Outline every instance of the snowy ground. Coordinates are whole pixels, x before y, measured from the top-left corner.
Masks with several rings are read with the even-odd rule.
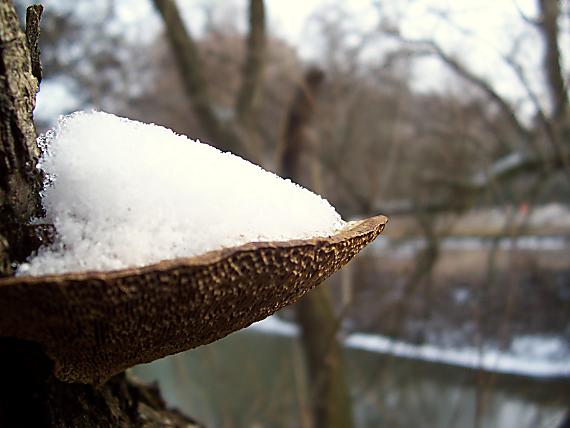
[[[527,235],[558,236],[570,236],[570,206],[562,203],[549,203],[532,207],[524,204],[520,206],[510,206],[474,209],[459,216],[451,215],[446,216],[442,215],[439,221],[443,224],[447,234],[453,236],[476,236],[483,237],[504,236],[515,231],[519,234]],[[386,236],[393,238],[400,238],[420,235],[421,233],[413,216],[405,215],[397,215],[390,219],[390,226],[386,231]]]
[[[553,252],[561,251],[570,247],[570,236],[529,236],[507,237],[500,238],[495,242],[495,238],[485,237],[455,236],[451,236],[442,239],[441,244],[441,249],[445,251],[487,251],[496,245],[500,251],[504,251],[515,250]],[[388,237],[383,237],[372,243],[371,248],[380,253],[389,253],[390,257],[402,258],[406,259],[411,257],[421,250],[426,247],[426,240],[419,238],[414,238],[403,240],[393,240]]]
[[[501,373],[545,378],[550,377],[570,377],[570,347],[559,338],[540,336],[527,336],[516,338],[509,351],[505,352],[496,349],[486,348],[481,350],[473,347],[451,348],[445,348],[434,346],[429,344],[417,345],[396,340],[380,335],[359,333],[354,333],[345,338],[345,345],[351,348],[395,356],[483,370]],[[248,330],[266,334],[287,336],[292,337],[298,335],[298,327],[293,323],[284,321],[276,316],[271,316],[250,326]]]

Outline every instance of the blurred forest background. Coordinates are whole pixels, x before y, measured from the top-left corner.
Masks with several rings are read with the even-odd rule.
[[[570,6],[568,0],[433,1],[421,0],[319,1],[293,2],[178,0],[120,1],[61,0],[44,2],[41,49],[44,72],[35,119],[40,132],[53,125],[59,114],[92,107],[146,122],[153,122],[235,153],[282,175],[288,176],[326,197],[347,220],[381,213],[390,216],[387,233],[344,270],[294,308],[211,345],[133,369],[144,380],[158,380],[167,401],[211,427],[562,427],[570,415],[570,116],[568,83],[570,75]],[[28,2],[17,1],[21,17]]]

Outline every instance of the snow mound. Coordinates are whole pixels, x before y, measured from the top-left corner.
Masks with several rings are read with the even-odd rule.
[[[40,138],[43,154],[38,165],[47,176],[42,198],[47,222],[55,225],[57,232],[56,241],[48,247],[43,247],[17,270],[19,275],[33,275],[94,270],[101,271],[149,264],[165,259],[194,256],[213,250],[240,245],[248,242],[299,239],[333,235],[345,224],[332,206],[318,195],[232,154],[177,134],[163,127],[133,121],[102,112],[77,112],[60,119],[56,127]]]

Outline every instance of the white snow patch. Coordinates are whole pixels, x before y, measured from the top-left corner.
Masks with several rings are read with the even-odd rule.
[[[318,195],[242,159],[159,126],[137,122],[102,112],[79,112],[60,118],[56,127],[39,140],[45,151],[38,166],[50,177],[41,197],[47,214],[45,221],[56,225],[57,239],[51,246],[43,248],[17,271],[20,276],[93,270],[100,271],[150,264],[165,259],[194,256],[217,249],[239,245],[249,242],[300,239],[332,235],[346,224],[332,206]]]
[[[544,354],[540,356],[501,351],[494,349],[479,349],[470,347],[458,348],[444,348],[429,344],[417,345],[395,340],[384,336],[371,334],[356,333],[349,336],[345,342],[348,347],[387,354],[395,356],[477,369],[481,369],[492,372],[515,374],[536,377],[570,377],[570,362],[566,359],[559,359],[554,356]],[[541,343],[538,339],[535,343]]]
[[[282,336],[293,337],[298,335],[299,331],[298,326],[291,322],[285,321],[276,316],[272,315],[260,321],[253,323],[248,329],[258,332],[275,335]]]
[[[344,340],[344,345],[350,348],[407,358],[475,369],[481,369],[493,372],[515,374],[534,377],[570,377],[570,362],[568,358],[569,348],[561,338],[541,336],[521,336],[514,339],[513,345],[509,351],[502,351],[491,348],[478,349],[473,347],[447,348],[429,344],[417,345],[393,339],[382,335],[362,333],[353,333]],[[274,315],[251,325],[247,330],[268,334],[290,337],[299,336],[299,330],[296,324],[282,320]]]
[[[532,251],[555,252],[562,251],[569,247],[570,243],[570,238],[566,236],[519,236],[515,237],[499,237],[498,248],[505,251],[517,249],[517,250]],[[412,257],[419,251],[426,247],[426,241],[422,238],[413,238],[401,240],[390,240],[387,236],[382,239],[374,241],[369,247],[380,254],[388,256],[391,258],[406,259]],[[441,239],[441,246],[443,250],[452,252],[463,251],[489,251],[496,245],[494,237],[475,237],[451,236]]]
[[[533,226],[542,226],[546,225],[551,226],[566,227],[570,226],[570,207],[559,203],[550,203],[534,209],[531,215],[530,222]]]

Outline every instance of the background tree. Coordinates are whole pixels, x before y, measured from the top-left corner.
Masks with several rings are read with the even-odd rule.
[[[249,5],[249,29],[240,87],[237,94],[234,110],[230,115],[231,120],[224,124],[216,114],[209,95],[199,52],[194,41],[185,27],[175,2],[171,0],[155,0],[155,4],[163,19],[172,50],[194,111],[210,137],[221,146],[254,161],[263,162],[263,157],[260,153],[260,138],[257,118],[262,94],[266,52],[265,8],[262,0],[252,0]],[[352,427],[350,400],[342,362],[341,349],[336,337],[337,323],[331,303],[326,291],[315,290],[300,303],[297,310],[297,318],[303,329],[304,347],[309,371],[314,427]],[[300,85],[286,120],[283,158],[284,174],[298,182],[314,189],[316,183],[309,172],[320,162],[315,151],[307,155],[309,143],[306,137],[308,124],[313,114],[316,92],[323,78],[320,73],[314,70],[307,74],[306,80]],[[299,161],[304,157],[310,157],[310,165]]]
[[[353,427],[353,421],[350,395],[347,383],[341,346],[338,339],[338,331],[339,321],[333,307],[328,289],[322,287],[311,291],[295,307],[296,318],[301,328],[302,343],[308,368],[309,382],[309,391],[312,410],[312,418],[315,427]],[[298,89],[288,113],[284,134],[284,147],[282,158],[281,175],[316,191],[320,182],[318,150],[319,141],[310,135],[310,125],[316,106],[318,93],[324,78],[324,73],[318,69],[310,69],[306,74],[304,82]]]

